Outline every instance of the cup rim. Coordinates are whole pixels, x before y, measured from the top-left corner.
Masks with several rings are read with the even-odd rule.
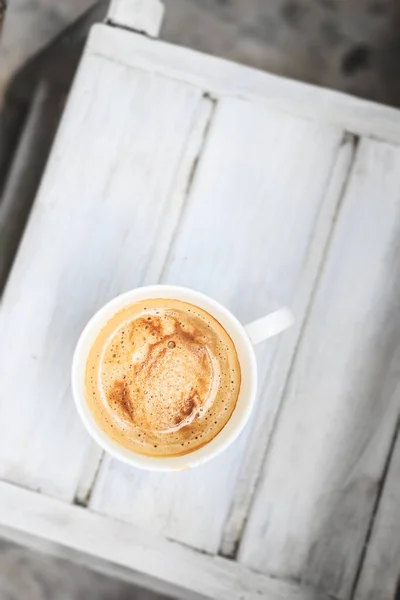
[[[73,396],[78,413],[89,434],[103,449],[114,457],[132,466],[151,471],[170,471],[187,469],[205,463],[221,453],[235,441],[248,421],[255,402],[257,383],[257,368],[254,350],[244,327],[228,309],[217,301],[205,294],[186,287],[172,285],[159,284],[147,286],[138,287],[115,297],[102,306],[91,318],[83,329],[77,342],[72,361],[71,378]],[[139,301],[152,298],[173,299],[194,304],[205,310],[217,319],[231,337],[236,349],[241,369],[241,386],[235,408],[229,420],[212,440],[200,448],[184,455],[169,457],[155,457],[140,454],[126,448],[110,438],[98,425],[87,404],[85,385],[86,364],[90,349],[99,332],[113,315],[124,307]]]

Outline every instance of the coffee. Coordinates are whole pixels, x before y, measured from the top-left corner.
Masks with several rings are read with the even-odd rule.
[[[124,308],[112,317],[98,335],[90,351],[86,367],[86,394],[89,407],[100,428],[116,442],[134,452],[150,456],[180,456],[196,450],[211,441],[223,428],[230,418],[237,402],[241,380],[240,367],[235,347],[229,335],[217,320],[205,311],[194,305],[176,300],[162,299],[150,299]]]

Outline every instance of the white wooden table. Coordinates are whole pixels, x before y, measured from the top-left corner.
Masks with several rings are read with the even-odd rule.
[[[398,438],[400,350],[400,112],[334,92],[318,89],[151,39],[157,32],[163,10],[151,1],[138,17],[137,3],[114,2],[108,24],[97,25],[92,30],[34,207],[0,305],[0,532],[21,541],[72,556],[102,570],[182,596],[223,600],[394,600],[400,569],[400,443]],[[90,315],[112,296],[136,286],[157,282],[186,284],[214,296],[246,322],[285,302],[296,313],[296,327],[257,349],[261,377],[258,404],[251,424],[231,450],[202,468],[171,474],[145,473],[114,461],[91,443],[76,415],[69,384],[71,356],[80,331]]]

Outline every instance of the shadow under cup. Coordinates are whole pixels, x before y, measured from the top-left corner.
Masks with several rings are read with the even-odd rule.
[[[244,327],[229,310],[214,300],[203,294],[183,287],[163,285],[156,285],[136,289],[116,297],[101,308],[89,321],[78,340],[72,363],[72,390],[78,413],[91,436],[103,449],[119,460],[139,468],[156,471],[167,471],[185,469],[200,465],[221,453],[236,439],[249,419],[255,400],[257,384],[257,371],[254,350]],[[165,456],[160,457],[143,455],[129,450],[110,438],[98,425],[89,408],[86,398],[86,366],[90,350],[102,328],[117,313],[124,308],[137,302],[152,299],[170,299],[192,304],[207,312],[219,322],[231,338],[236,349],[241,371],[241,385],[236,405],[230,418],[218,434],[205,445],[184,455],[171,457]]]

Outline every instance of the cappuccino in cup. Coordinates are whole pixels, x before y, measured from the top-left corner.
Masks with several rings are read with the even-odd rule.
[[[173,471],[195,467],[213,458],[230,446],[244,428],[254,407],[257,385],[257,366],[253,346],[282,332],[292,324],[293,316],[288,308],[281,308],[243,326],[229,310],[215,300],[197,291],[174,285],[155,285],[133,289],[111,300],[93,315],[79,337],[72,363],[72,390],[78,412],[88,431],[100,446],[116,458],[136,467],[156,471]]]
[[[219,322],[206,311],[192,304],[178,300],[156,298],[135,303],[120,310],[103,327],[92,345],[86,365],[86,394],[89,407],[100,428],[117,443],[136,453],[160,457],[180,456],[195,451],[211,441],[225,426],[235,409],[241,385],[240,365],[233,341]]]

